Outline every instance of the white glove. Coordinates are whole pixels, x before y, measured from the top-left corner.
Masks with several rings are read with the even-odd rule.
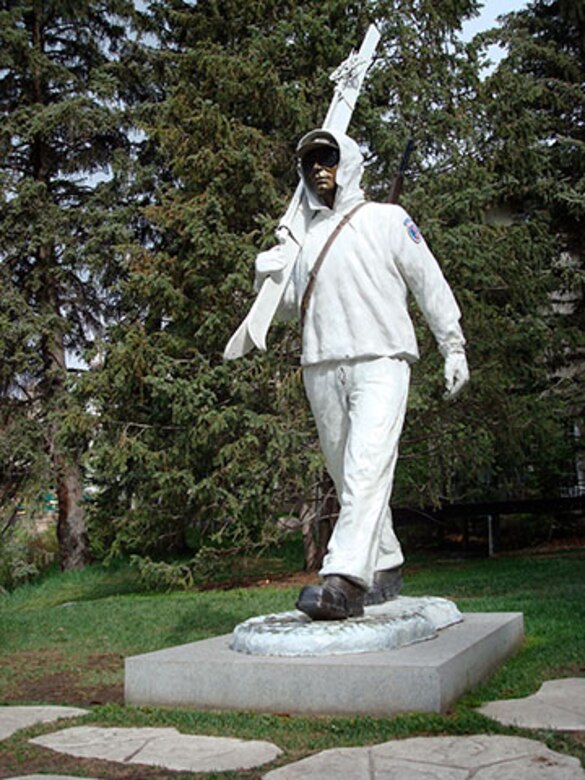
[[[447,354],[445,360],[444,372],[446,388],[445,399],[451,399],[458,395],[462,388],[468,381],[470,376],[465,353],[462,351],[455,351]]]
[[[271,275],[274,276],[281,272],[286,267],[286,261],[282,252],[283,246],[279,244],[266,251],[262,252],[257,255],[255,263],[255,287],[257,291],[262,285],[266,277]]]

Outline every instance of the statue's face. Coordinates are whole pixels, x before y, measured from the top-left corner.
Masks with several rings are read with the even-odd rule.
[[[339,150],[328,146],[312,150],[302,157],[303,172],[309,185],[313,190],[330,209],[333,205],[336,191],[336,176],[339,160]]]

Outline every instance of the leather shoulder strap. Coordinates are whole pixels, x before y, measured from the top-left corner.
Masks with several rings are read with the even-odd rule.
[[[310,274],[309,279],[302,298],[300,315],[301,331],[303,330],[305,317],[311,295],[315,286],[318,273],[332,245],[342,230],[358,210],[365,206],[367,201],[362,201],[351,209],[341,220],[332,232],[321,250],[314,264]]]

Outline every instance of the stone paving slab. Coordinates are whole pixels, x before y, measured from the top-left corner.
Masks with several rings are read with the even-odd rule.
[[[283,752],[270,742],[218,737],[183,735],[173,728],[106,728],[85,726],[67,729],[38,737],[29,741],[33,744],[75,757],[107,760],[129,765],[144,764],[172,770],[198,772],[225,771],[254,768],[277,758]]]
[[[9,778],[6,780],[98,780],[95,778],[88,778],[84,777],[67,775],[41,774],[37,774],[33,775],[28,775]]]
[[[46,723],[56,721],[61,718],[72,718],[88,714],[88,710],[70,707],[56,706],[0,706],[0,740],[7,739],[19,730],[41,723]]]
[[[585,731],[585,678],[567,678],[545,682],[536,694],[520,699],[513,699],[490,702],[479,708],[479,712],[503,724],[535,729],[546,729],[564,731]]]
[[[585,678],[563,678],[563,679],[545,681],[537,694],[540,698],[552,704],[557,704],[561,706],[566,707],[573,712],[583,716],[583,722],[585,725]]]
[[[393,741],[369,747],[332,749],[269,772],[263,776],[263,780],[339,780],[344,777],[353,780],[472,780],[566,780],[585,780],[585,772],[576,758],[551,751],[543,743],[523,738],[500,736],[477,735],[464,737],[422,737]]]

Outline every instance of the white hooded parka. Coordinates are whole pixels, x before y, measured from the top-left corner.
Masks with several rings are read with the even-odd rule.
[[[355,214],[333,243],[319,272],[305,317],[301,363],[305,366],[330,361],[386,356],[403,358],[412,364],[419,356],[415,333],[408,309],[408,290],[412,292],[445,358],[451,351],[462,351],[465,341],[460,325],[460,310],[438,264],[416,226],[404,209],[397,205],[369,202]],[[363,157],[357,144],[345,134],[327,130],[340,146],[340,160],[336,176],[337,190],[332,210],[326,206],[305,183],[305,192],[314,215],[294,269],[281,313],[289,317],[298,313],[311,270],[326,240],[341,220],[356,204],[365,200],[360,184],[363,168]],[[313,131],[308,136],[324,131]]]

